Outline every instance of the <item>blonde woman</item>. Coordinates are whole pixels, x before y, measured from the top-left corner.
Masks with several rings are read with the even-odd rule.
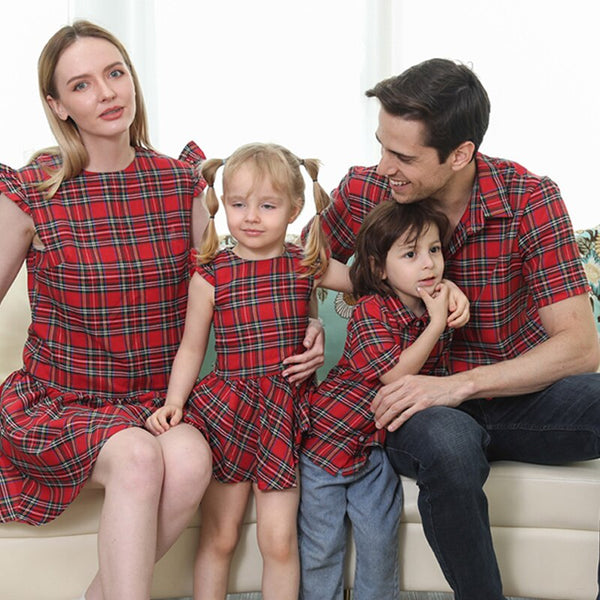
[[[24,367],[10,376],[0,390],[0,522],[20,521],[38,525],[55,518],[70,504],[87,481],[104,487],[105,495],[98,538],[99,570],[84,597],[90,600],[149,600],[153,565],[175,541],[197,507],[211,476],[211,452],[198,429],[184,423],[157,438],[143,428],[146,419],[163,401],[169,373],[183,330],[187,295],[190,228],[199,237],[208,219],[200,197],[204,183],[196,170],[204,154],[192,143],[177,160],[158,154],[149,145],[143,99],[135,71],[123,45],[108,32],[84,20],[61,29],[48,41],[39,59],[39,91],[59,147],[42,152],[21,170],[0,167],[0,300],[4,296],[25,260],[27,264],[32,317],[24,352]]]

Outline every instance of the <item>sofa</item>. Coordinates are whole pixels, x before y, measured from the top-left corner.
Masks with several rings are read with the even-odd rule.
[[[485,488],[488,496],[493,537],[507,596],[541,599],[590,600],[596,598],[599,549],[600,460],[551,467],[508,462],[494,462]],[[40,527],[16,523],[0,524],[0,600],[62,600],[79,597],[96,570],[96,540],[103,490],[86,487],[72,505],[55,521]],[[417,488],[414,481],[403,478],[405,498],[400,537],[400,585],[404,591],[450,591],[424,536],[417,507]],[[175,545],[156,566],[151,598],[170,598],[192,596],[192,564],[200,516],[199,511]],[[0,375],[2,379],[21,365],[21,352],[29,317],[26,289],[26,274],[22,270],[0,308]],[[257,545],[254,507],[251,501],[247,510],[240,543],[235,555],[228,590],[233,594],[260,590],[261,560]],[[321,377],[337,360],[343,344],[348,307],[341,296],[330,292],[321,305],[321,314],[325,322],[327,361],[320,373]],[[589,297],[600,329],[600,237],[596,228],[576,234],[593,293]],[[347,588],[352,588],[354,552],[350,544],[346,573]]]

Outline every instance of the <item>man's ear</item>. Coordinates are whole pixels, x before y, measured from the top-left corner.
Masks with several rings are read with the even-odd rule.
[[[55,99],[50,95],[46,95],[46,101],[54,113],[59,119],[64,121],[68,119],[69,115],[60,101]]]
[[[460,170],[470,163],[475,152],[475,146],[473,142],[469,141],[464,141],[451,153],[451,166],[456,171]]]

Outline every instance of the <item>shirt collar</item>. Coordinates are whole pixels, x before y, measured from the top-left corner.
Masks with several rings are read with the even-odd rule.
[[[503,174],[496,160],[477,152],[476,157],[476,177],[471,196],[469,208],[472,223],[483,223],[486,218],[511,218],[513,214]]]

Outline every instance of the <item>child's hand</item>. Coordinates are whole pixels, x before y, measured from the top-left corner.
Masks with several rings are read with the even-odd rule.
[[[459,287],[449,280],[443,279],[442,283],[448,287],[449,291],[449,302],[448,309],[450,314],[448,315],[447,322],[448,327],[457,328],[463,327],[469,321],[470,315],[469,300]]]
[[[438,327],[441,332],[445,330],[447,322],[449,306],[449,298],[450,292],[448,287],[442,282],[436,286],[434,292],[430,295],[424,288],[418,288],[418,292],[426,307],[430,317],[430,322],[433,327]]]
[[[155,435],[160,435],[176,425],[181,421],[183,414],[182,408],[172,405],[164,405],[153,413],[145,422],[145,428]]]

